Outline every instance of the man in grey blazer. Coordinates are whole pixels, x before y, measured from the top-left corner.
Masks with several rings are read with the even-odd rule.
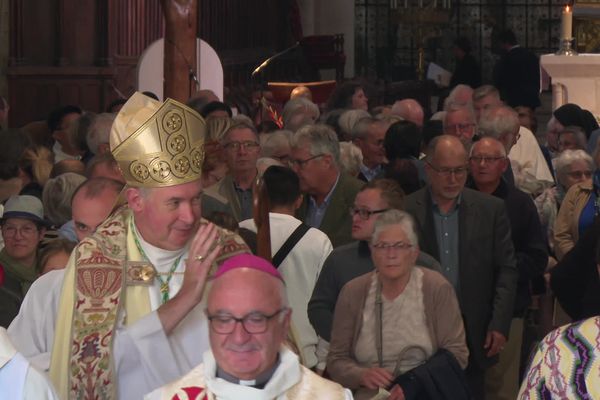
[[[442,272],[455,288],[463,316],[470,354],[469,363],[466,373],[475,398],[484,399],[484,370],[497,362],[497,354],[502,350],[509,332],[518,278],[509,222],[502,200],[464,187],[467,177],[467,153],[460,140],[452,136],[444,135],[436,138],[429,145],[425,169],[428,177],[429,185],[406,198],[405,209],[415,217],[418,226],[420,248],[440,261]]]

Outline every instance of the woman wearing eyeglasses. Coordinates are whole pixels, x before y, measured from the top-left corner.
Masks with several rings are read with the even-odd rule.
[[[412,217],[404,211],[390,210],[381,214],[376,222],[370,245],[375,271],[359,277],[346,284],[340,293],[335,310],[327,368],[328,373],[333,380],[355,391],[355,399],[370,399],[380,388],[388,390],[391,394],[390,400],[417,398],[425,392],[431,397],[430,387],[423,385],[420,376],[431,373],[429,361],[435,359],[437,365],[444,365],[442,376],[431,377],[438,383],[437,379],[455,388],[448,398],[461,399],[461,394],[456,392],[456,388],[464,388],[461,368],[466,368],[468,356],[463,323],[454,289],[442,275],[434,271],[415,266],[419,251]],[[447,398],[441,393],[435,393],[432,398],[442,399]]]
[[[582,150],[565,150],[555,161],[556,178],[558,182],[556,195],[558,212],[553,227],[554,231],[551,237],[554,247],[554,252],[557,259],[561,260],[566,253],[571,250],[584,231],[592,225],[596,216],[600,214],[600,176],[597,171],[592,179],[592,174],[594,170],[594,163],[589,155]],[[598,148],[594,157],[597,164],[599,159]],[[560,200],[564,195],[564,200]]]

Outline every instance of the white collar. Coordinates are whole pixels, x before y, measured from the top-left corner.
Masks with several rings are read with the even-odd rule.
[[[60,161],[67,159],[81,160],[81,156],[75,156],[68,154],[62,150],[62,145],[57,141],[56,141],[53,146],[52,150],[55,156],[55,163],[57,163]]]
[[[176,250],[166,250],[155,246],[147,242],[142,236],[137,228],[134,220],[133,226],[135,231],[134,233],[138,238],[140,245],[148,259],[154,266],[158,272],[162,273],[169,272],[173,264],[179,257],[184,255],[188,250],[189,243],[183,248]],[[179,266],[184,265],[180,261]]]
[[[280,364],[271,378],[263,389],[257,389],[252,387],[244,386],[228,382],[220,378],[216,378],[217,365],[213,355],[210,350],[204,353],[203,361],[206,385],[210,392],[214,394],[216,398],[222,399],[269,400],[277,398],[299,382],[301,378],[301,367],[297,355],[282,345],[280,352]]]

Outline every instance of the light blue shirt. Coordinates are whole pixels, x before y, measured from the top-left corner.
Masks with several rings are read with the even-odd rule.
[[[381,173],[382,169],[381,163],[374,168],[369,168],[362,164],[360,166],[360,170],[364,177],[369,181],[373,180],[375,178]]]
[[[331,199],[332,194],[337,186],[339,180],[340,174],[338,173],[336,180],[334,184],[325,198],[325,199],[321,205],[318,205],[312,196],[309,196],[309,202],[306,217],[304,222],[308,225],[314,228],[318,228],[320,227],[326,211]]]
[[[442,269],[442,273],[453,286],[457,293],[460,287],[459,262],[459,209],[461,197],[459,196],[453,208],[447,213],[442,213],[436,203],[432,200],[433,205],[432,208],[439,254],[439,259]]]

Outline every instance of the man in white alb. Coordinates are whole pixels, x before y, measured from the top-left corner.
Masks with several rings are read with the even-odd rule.
[[[80,242],[73,253],[65,271],[62,285],[50,282],[45,285],[53,288],[48,297],[48,314],[56,318],[55,324],[46,324],[50,331],[36,330],[47,344],[49,335],[53,337],[51,350],[50,376],[60,397],[64,399],[113,399],[140,398],[149,391],[183,375],[200,362],[203,353],[208,347],[207,321],[200,306],[206,281],[211,269],[230,255],[249,251],[239,237],[208,224],[200,219],[200,203],[202,192],[200,170],[203,159],[204,122],[198,114],[184,105],[169,99],[163,104],[136,92],[122,108],[113,125],[110,138],[111,150],[128,184],[123,193],[128,205],[117,210],[97,229],[96,233]]]
[[[146,400],[203,400],[208,399],[231,400],[245,399],[258,400],[284,399],[293,400],[352,400],[350,391],[335,383],[319,376],[300,364],[297,356],[284,345],[292,311],[287,304],[285,284],[281,275],[267,260],[251,255],[243,254],[232,257],[224,262],[216,274],[208,295],[206,314],[210,324],[210,350],[204,354],[203,362],[182,378],[162,387],[146,396]]]

